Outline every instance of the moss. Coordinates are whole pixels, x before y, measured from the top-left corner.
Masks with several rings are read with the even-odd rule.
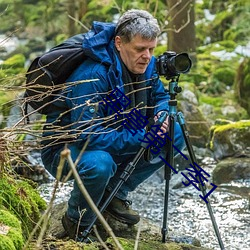
[[[29,234],[33,229],[35,224],[40,218],[40,211],[45,209],[46,205],[45,201],[41,198],[37,191],[28,183],[22,180],[15,180],[8,176],[3,176],[0,180],[0,206],[3,206],[16,216],[22,223],[22,227],[23,233],[25,238],[27,238]]]
[[[11,239],[16,249],[21,249],[24,244],[24,240],[22,235],[22,231],[20,230],[21,231],[16,231],[16,229],[12,228],[11,228],[7,236]]]
[[[20,86],[25,80],[25,74],[26,70],[25,69],[25,56],[22,54],[16,54],[6,60],[1,64],[0,83],[0,84],[4,86],[5,84],[9,86]]]
[[[230,123],[225,125],[219,126],[215,126],[214,134],[215,133],[223,132],[233,129],[241,130],[242,129],[249,128],[250,126],[250,121],[246,121],[248,120],[244,121],[241,121],[233,123]]]
[[[233,122],[228,124],[222,125],[215,125],[211,127],[210,132],[210,138],[211,138],[209,147],[212,151],[214,148],[214,144],[215,136],[219,142],[223,144],[226,144],[233,149],[230,149],[233,151],[234,144],[236,141],[240,142],[245,143],[247,144],[250,140],[250,132],[249,127],[250,129],[250,120],[242,120],[244,121]],[[236,131],[234,132],[235,136],[234,135],[235,139],[234,143],[230,142],[230,136],[227,135],[233,131]],[[248,131],[249,129],[249,133],[245,132],[247,129]]]
[[[17,54],[13,56],[4,61],[4,64],[3,62],[2,67],[3,71],[4,69],[8,69],[12,67],[19,68],[23,68],[25,63],[25,58],[23,54]]]
[[[2,225],[10,227],[8,230],[8,233],[3,235],[0,235],[0,249],[21,249],[23,245],[24,242],[22,234],[21,224],[19,220],[12,214],[9,211],[1,209],[0,212],[0,222]]]
[[[0,221],[6,225],[17,229],[20,230],[21,230],[21,224],[20,222],[16,217],[6,210],[2,209],[0,209]]]
[[[172,242],[163,243],[160,241],[148,240],[140,241],[139,239],[138,249],[141,250],[153,250],[151,249],[158,250],[195,250],[204,249],[204,248],[186,244],[182,243],[178,243]],[[133,239],[129,239],[119,238],[118,239],[124,250],[133,250],[134,248],[135,242]],[[113,245],[113,241],[110,237],[107,241],[109,243]]]
[[[231,69],[227,67],[221,67],[219,68],[214,71],[214,76],[213,74],[214,79],[216,79],[222,83],[223,83],[229,86],[232,86],[234,82],[235,74],[235,70],[233,69]]]
[[[209,104],[215,107],[221,107],[224,102],[224,101],[223,97],[219,96],[217,97],[213,97],[206,95],[201,95],[199,98],[200,103],[204,103]]]
[[[0,233],[0,249],[7,250],[16,250],[15,246],[12,240],[6,235],[1,235]]]

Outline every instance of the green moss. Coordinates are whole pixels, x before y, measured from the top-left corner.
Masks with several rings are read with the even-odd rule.
[[[0,221],[4,224],[11,227],[16,228],[16,229],[21,230],[21,225],[20,221],[15,217],[17,216],[15,216],[6,210],[0,209]]]
[[[207,95],[200,95],[199,99],[200,103],[204,103],[212,105],[212,106],[221,108],[221,107],[224,102],[224,101],[223,97],[219,96],[218,97],[214,97]]]
[[[14,55],[3,62],[2,67],[3,71],[4,69],[8,69],[12,67],[19,68],[23,68],[25,63],[25,58],[23,54],[18,54]]]
[[[220,126],[221,125],[215,126],[214,133],[218,133],[227,131],[233,129],[241,130],[242,129],[249,128],[250,126],[250,121],[241,121],[233,123],[232,123]]]
[[[222,125],[215,125],[211,127],[210,132],[210,142],[209,146],[212,151],[214,147],[213,143],[216,136],[221,143],[226,143],[229,147],[234,147],[233,143],[229,141],[226,141],[230,139],[230,137],[224,135],[228,135],[231,131],[235,131],[235,137],[237,141],[241,141],[242,143],[246,142],[246,143],[250,141],[250,133],[246,133],[245,131],[248,130],[250,132],[249,127],[250,129],[250,120],[242,120],[244,121],[233,122],[228,124]]]
[[[0,212],[0,222],[2,225],[10,227],[8,230],[8,233],[5,235],[0,235],[5,237],[0,237],[0,249],[21,249],[24,243],[24,242],[22,234],[21,224],[19,220],[12,214],[9,211],[1,209]]]
[[[197,247],[195,246],[182,243],[178,243],[172,242],[163,243],[160,241],[149,240],[151,239],[143,241],[141,241],[139,239],[138,248],[140,250],[184,250],[194,250],[205,249],[203,248]],[[118,239],[124,250],[133,250],[134,248],[135,242],[133,239],[129,239],[119,238]],[[105,242],[110,243],[113,245],[113,240],[110,238]]]
[[[16,250],[15,246],[12,240],[6,235],[1,235],[0,233],[0,249],[7,250]]]
[[[22,180],[15,180],[7,176],[3,176],[5,177],[0,179],[0,206],[3,206],[16,216],[21,222],[23,232],[25,239],[33,229],[35,224],[39,220],[41,213],[40,215],[41,210],[45,210],[46,205],[45,201],[41,198],[37,191],[28,183]]]
[[[21,249],[24,244],[24,240],[22,235],[22,231],[20,230],[21,231],[16,231],[16,229],[12,228],[11,228],[7,236],[11,239],[16,249]]]
[[[233,69],[231,69],[227,67],[221,67],[217,69],[214,72],[214,79],[216,79],[222,83],[223,83],[229,86],[232,86],[234,82],[235,74],[235,70]]]

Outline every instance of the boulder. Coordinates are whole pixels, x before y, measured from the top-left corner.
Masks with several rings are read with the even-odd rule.
[[[242,157],[238,158],[234,158],[228,157],[218,163],[213,171],[212,175],[213,177],[213,183],[216,184],[227,183],[233,180],[241,180],[250,179],[250,158]]]
[[[250,120],[243,120],[236,122],[229,122],[226,124],[216,124],[211,127],[210,138],[210,142],[209,147],[213,152],[215,160],[220,160],[229,157],[237,156],[241,156],[250,157]]]

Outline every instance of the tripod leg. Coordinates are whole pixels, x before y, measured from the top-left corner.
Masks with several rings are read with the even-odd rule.
[[[180,112],[178,112],[177,115],[178,120],[181,127],[181,128],[184,138],[187,148],[190,158],[192,165],[196,168],[197,168],[196,165],[197,161],[191,144],[188,131],[186,127],[185,120],[183,114]],[[218,240],[221,250],[224,250],[225,248],[223,243],[221,237],[216,221],[214,216],[210,202],[208,201],[206,204],[213,226],[214,230]],[[202,192],[204,197],[207,197],[206,186],[201,183],[199,183],[199,188],[200,188]],[[200,181],[202,181],[201,179],[200,177]]]
[[[166,236],[168,231],[167,226],[168,207],[169,191],[169,185],[171,177],[171,168],[167,167],[167,163],[168,164],[171,166],[175,165],[174,164],[174,153],[173,149],[174,141],[174,116],[170,115],[169,116],[169,139],[167,142],[167,148],[166,163],[164,167],[165,175],[165,188],[164,207],[163,221],[162,232],[162,242],[165,243],[166,241]]]

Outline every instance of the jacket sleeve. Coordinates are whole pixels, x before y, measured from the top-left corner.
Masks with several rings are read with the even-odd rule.
[[[100,103],[108,92],[110,85],[106,77],[107,73],[104,66],[95,65],[91,67],[84,62],[73,74],[67,81],[76,83],[79,79],[89,79],[92,81],[75,84],[66,91],[67,95],[66,101],[71,110],[70,115],[71,122],[70,126],[72,133],[74,133],[77,139],[76,142],[82,148],[86,142],[89,150],[103,150],[116,155],[136,153],[140,147],[140,143],[139,139],[143,139],[145,133],[145,129],[137,130],[137,134],[133,135],[125,127],[119,126],[115,128],[109,124],[116,124],[115,115],[107,116],[106,106]],[[85,69],[88,66],[88,70]]]

